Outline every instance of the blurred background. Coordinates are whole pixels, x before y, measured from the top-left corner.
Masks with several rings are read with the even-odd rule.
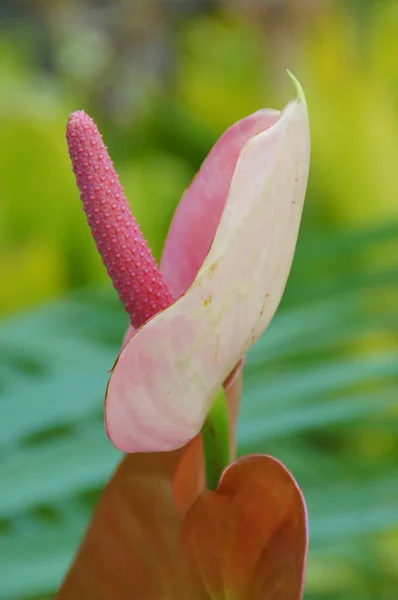
[[[1,0],[0,7],[0,280],[0,599],[50,599],[71,560],[99,491],[120,458],[103,433],[102,404],[108,370],[112,365],[128,320],[110,287],[88,231],[69,164],[64,136],[68,113],[81,108],[93,115],[103,134],[137,218],[158,259],[175,204],[215,140],[233,122],[261,107],[281,108],[294,94],[284,68],[293,70],[306,91],[312,127],[312,169],[298,249],[283,303],[268,331],[249,354],[239,432],[239,452],[267,452],[279,457],[293,471],[307,497],[311,528],[306,600],[394,600],[398,593],[398,2],[385,0],[233,0],[35,1]]]

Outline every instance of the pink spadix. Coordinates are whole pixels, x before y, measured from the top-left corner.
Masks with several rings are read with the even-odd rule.
[[[99,253],[121,301],[130,316],[130,321],[134,328],[138,328],[156,314],[171,304],[173,300],[162,277],[155,260],[130,209],[107,149],[93,120],[83,111],[78,111],[71,114],[67,129],[67,140],[73,169],[89,225]]]

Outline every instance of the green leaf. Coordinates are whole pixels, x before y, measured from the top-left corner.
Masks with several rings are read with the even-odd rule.
[[[310,564],[327,565],[344,557],[357,577],[370,561],[375,582],[387,576],[381,554],[367,548],[382,544],[383,535],[398,528],[398,515],[394,501],[398,494],[396,393],[398,388],[397,312],[398,280],[393,258],[389,269],[368,269],[368,262],[354,258],[389,244],[395,229],[391,226],[382,231],[349,233],[325,240],[302,240],[284,301],[268,331],[248,354],[244,377],[244,393],[238,428],[239,453],[263,452],[277,456],[292,470],[308,498],[311,533]],[[96,497],[120,458],[108,441],[103,428],[102,405],[109,371],[117,355],[127,320],[112,291],[106,287],[87,289],[55,303],[4,322],[0,328],[0,480],[0,549],[2,573],[0,597],[8,600],[53,593],[74,554]],[[343,276],[328,264],[349,252],[350,258],[345,263]]]

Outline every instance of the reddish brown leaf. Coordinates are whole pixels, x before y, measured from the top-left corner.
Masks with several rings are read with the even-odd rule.
[[[103,493],[81,547],[58,595],[56,600],[187,600],[198,600],[202,598],[200,590],[193,596],[190,580],[184,570],[179,555],[180,516],[185,514],[204,487],[204,470],[201,440],[199,436],[183,448],[172,452],[127,455],[124,459]],[[232,430],[235,425],[241,390],[241,376],[238,376],[227,390]]]
[[[125,457],[103,494],[81,548],[58,596],[58,600],[119,600],[175,598],[184,598],[182,585],[179,580],[180,574],[177,563],[179,520],[173,506],[171,484],[173,473],[184,450],[169,453],[129,455]]]
[[[198,586],[202,583],[211,598],[234,600],[297,600],[301,599],[307,543],[307,520],[304,499],[294,479],[284,466],[275,459],[265,456],[250,456],[239,460],[226,470],[216,492],[203,492],[187,515],[182,525],[182,556],[188,557],[192,577]]]

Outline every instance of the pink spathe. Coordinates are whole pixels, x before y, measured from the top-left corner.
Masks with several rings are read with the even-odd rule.
[[[228,130],[216,145],[178,207],[169,232],[162,261],[162,273],[176,301],[151,319],[132,336],[122,349],[110,379],[105,406],[107,432],[114,445],[125,452],[168,451],[184,445],[200,431],[214,394],[249,348],[269,324],[280,302],[290,269],[296,244],[308,177],[310,146],[308,116],[304,97],[300,96],[280,113],[260,111]]]
[[[242,148],[253,136],[267,129],[277,121],[280,115],[280,111],[265,109],[248,116],[230,127],[218,140],[203,163],[198,173],[183,195],[175,212],[166,237],[161,259],[160,270],[170,292],[175,299],[181,296],[193,282],[211,246],[226,203],[232,177]],[[124,343],[133,335],[135,328],[131,326],[126,333]]]
[[[164,246],[161,263],[161,272],[173,296],[177,298],[188,289],[193,282],[211,246],[227,200],[232,177],[242,149],[252,137],[266,130],[278,120],[281,111],[271,110],[260,110],[231,126],[220,138],[213,147],[193,181],[181,198],[171,223]]]

